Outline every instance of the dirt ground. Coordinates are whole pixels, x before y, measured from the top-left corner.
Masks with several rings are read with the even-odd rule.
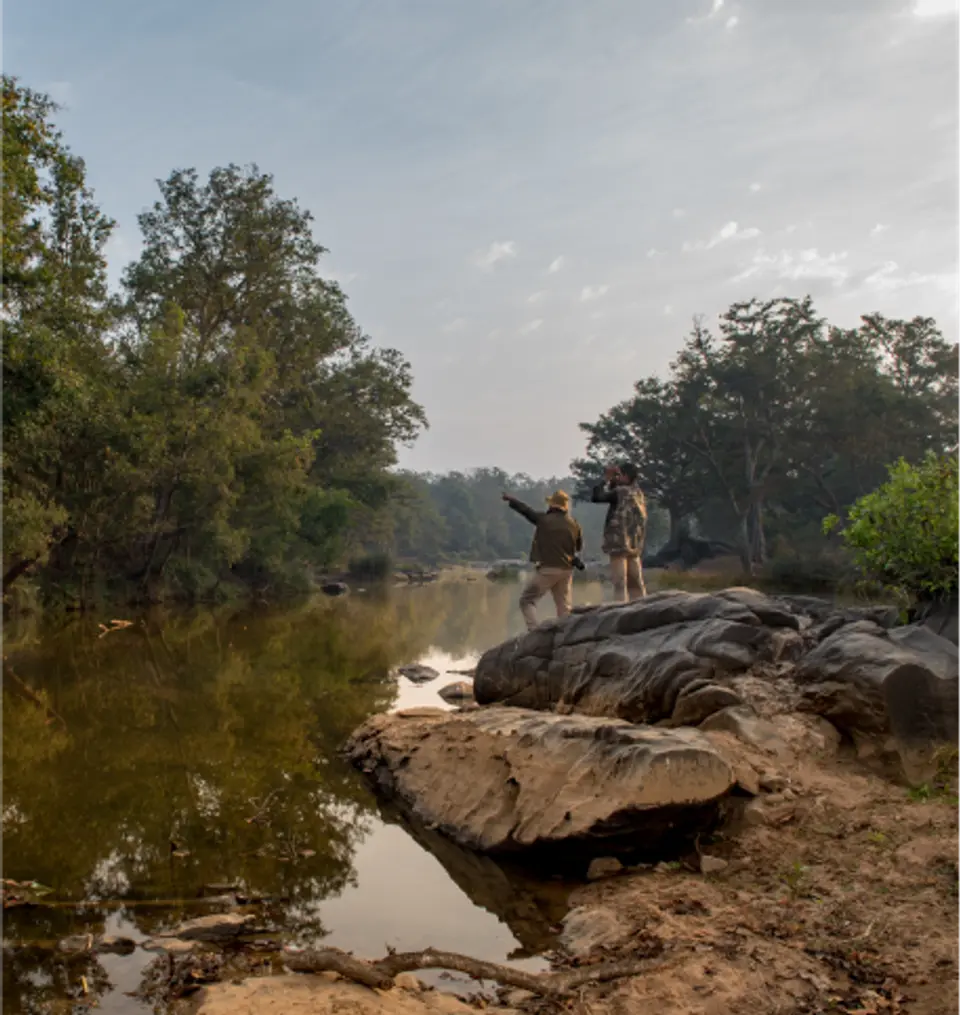
[[[811,759],[781,766],[747,810],[710,841],[699,844],[699,853],[727,862],[717,873],[700,873],[696,853],[676,863],[614,875],[579,888],[571,899],[572,906],[604,910],[623,926],[618,938],[573,961],[575,966],[652,954],[642,976],[584,987],[559,1003],[515,991],[502,991],[503,1009],[539,1015],[567,1011],[581,1015],[728,1015],[813,1015],[848,1012],[863,1015],[944,1015],[958,1011],[958,897],[956,783],[912,791],[872,772],[851,754],[824,760]],[[288,1008],[283,998],[305,1004],[309,992],[302,977],[273,978],[267,1007],[264,980],[212,987],[200,1009],[201,1015],[227,1011],[295,1010],[314,1013],[338,1010],[328,980],[313,993],[314,1006]],[[366,991],[371,1007],[353,1008],[365,988],[351,987],[351,997],[337,997],[344,1011],[437,1011],[438,995],[405,993]],[[738,743],[742,758],[770,776],[769,759]]]

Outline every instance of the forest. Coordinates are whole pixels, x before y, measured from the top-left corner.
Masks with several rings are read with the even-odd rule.
[[[176,169],[159,183],[157,201],[140,215],[141,253],[124,269],[117,289],[108,286],[106,248],[115,224],[96,203],[82,159],[72,153],[54,122],[56,106],[6,75],[3,79],[3,584],[5,605],[82,607],[103,597],[132,602],[215,599],[244,590],[262,599],[309,590],[318,575],[344,569],[363,556],[426,565],[520,557],[530,548],[530,526],[500,501],[504,489],[537,506],[557,486],[581,496],[574,509],[585,530],[588,557],[599,554],[603,508],[581,503],[609,460],[636,462],[650,507],[648,546],[653,551],[690,533],[733,546],[748,576],[776,562],[789,569],[841,550],[839,536],[823,534],[824,516],[843,517],[853,502],[883,482],[891,465],[956,448],[958,352],[929,317],[895,320],[868,313],[857,327],[837,328],[819,316],[810,298],[758,300],[733,305],[720,318],[716,334],[698,319],[666,375],[642,378],[628,398],[582,426],[586,446],[566,477],[536,479],[491,469],[425,476],[397,470],[397,453],[428,425],[424,410],[411,396],[412,369],[400,351],[377,347],[352,317],[342,288],[325,277],[310,212],[276,193],[271,176],[254,167],[217,167],[204,180],[192,169]]]

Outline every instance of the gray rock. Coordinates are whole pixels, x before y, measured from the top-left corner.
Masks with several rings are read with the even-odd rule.
[[[600,946],[609,946],[625,939],[630,935],[632,928],[613,910],[604,906],[587,907],[581,906],[570,911],[564,919],[560,942],[564,949],[573,956],[584,956]]]
[[[220,941],[230,939],[251,931],[254,920],[253,916],[236,913],[226,913],[222,914],[213,914],[186,921],[171,931],[156,935],[158,939],[177,939],[185,941]]]
[[[374,780],[381,790],[407,807],[415,817],[469,848],[492,853],[563,845],[565,849],[605,855],[620,852],[657,853],[689,838],[716,818],[720,802],[735,783],[732,767],[701,733],[691,729],[657,729],[581,715],[564,716],[503,707],[493,707],[464,712],[446,712],[414,718],[383,714],[371,717],[352,736],[345,747],[348,758]]]
[[[416,684],[425,684],[437,678],[440,674],[436,669],[425,665],[417,664],[415,665],[408,665],[399,667],[397,672],[413,683]]]
[[[860,743],[865,736],[882,739],[891,733],[905,769],[923,768],[923,757],[931,755],[939,744],[957,742],[958,678],[956,646],[920,624],[886,632],[866,620],[841,627],[798,662],[793,677],[803,688],[802,708],[822,716]]]
[[[682,692],[678,699],[671,718],[672,725],[697,725],[713,714],[725,708],[742,704],[741,697],[731,689],[718,685],[710,684],[690,693]]]
[[[110,935],[104,935],[96,942],[96,952],[103,953],[126,955],[132,954],[136,949],[136,942],[132,939],[127,937]]]
[[[635,722],[658,722],[671,717],[684,691],[690,696],[727,675],[743,672],[760,659],[774,629],[763,625],[755,609],[786,623],[797,618],[768,597],[745,590],[733,590],[730,597],[667,591],[626,605],[615,604],[580,613],[489,650],[478,663],[474,689],[479,704],[503,703],[527,708],[550,709],[560,705],[582,714],[611,716]],[[677,721],[695,721],[710,713],[696,708],[710,697],[706,695],[687,704],[690,718]],[[741,700],[731,690],[723,705]]]
[[[468,681],[457,681],[445,686],[437,692],[440,697],[449,704],[457,705],[466,702],[472,702],[474,699],[473,684]]]

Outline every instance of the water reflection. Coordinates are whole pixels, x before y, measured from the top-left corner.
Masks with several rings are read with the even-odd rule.
[[[53,906],[12,909],[5,912],[4,1011],[36,1011],[86,981],[106,1012],[140,1010],[107,982],[129,990],[148,954],[51,959],[55,940],[71,934],[121,933],[139,940],[195,915],[207,885],[237,884],[274,900],[269,912],[278,927],[296,941],[326,940],[377,956],[387,942],[406,949],[439,942],[498,960],[519,947],[528,954],[538,950],[551,916],[517,917],[515,894],[492,868],[479,868],[441,839],[383,821],[364,783],[336,755],[350,731],[372,712],[414,704],[441,704],[435,691],[452,679],[443,671],[469,668],[484,649],[521,629],[515,586],[478,582],[393,590],[387,594],[312,601],[293,609],[251,612],[223,610],[146,615],[133,626],[101,637],[95,621],[79,620],[59,629],[27,622],[6,630],[3,699],[4,877],[35,880],[53,888]],[[441,671],[441,679],[419,689],[390,675],[396,665],[422,661]],[[577,601],[598,600],[598,589],[577,585]],[[28,942],[37,947],[10,951],[8,945]]]

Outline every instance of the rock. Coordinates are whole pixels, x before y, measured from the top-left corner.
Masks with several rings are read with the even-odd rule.
[[[671,717],[671,724],[676,725],[697,725],[713,714],[725,708],[742,704],[741,698],[734,691],[719,685],[710,684],[688,694],[681,692]]]
[[[245,933],[250,933],[255,920],[253,916],[236,913],[225,913],[221,914],[213,914],[186,921],[171,931],[157,935],[157,938],[174,938],[186,941],[209,941],[214,942],[228,940]]]
[[[539,996],[530,991],[517,988],[506,991],[503,997],[503,1001],[511,1007],[517,1008],[525,1003],[538,997]]]
[[[349,593],[349,588],[344,582],[329,582],[320,586],[321,591],[328,596],[335,597],[345,595]]]
[[[563,928],[560,938],[561,945],[571,956],[583,956],[600,946],[608,946],[624,939],[631,933],[632,928],[613,910],[604,906],[585,907],[581,906],[570,911],[563,921]]]
[[[147,951],[162,951],[172,955],[180,955],[189,953],[197,950],[202,946],[200,940],[183,940],[171,937],[164,937],[151,939],[142,943],[141,947]]]
[[[136,942],[132,939],[127,937],[110,935],[104,935],[96,942],[96,950],[100,953],[127,955],[132,954],[136,949]]]
[[[787,788],[789,781],[786,777],[781,774],[770,771],[766,771],[760,774],[759,782],[760,788],[769,793],[774,793],[781,792]]]
[[[728,862],[720,858],[704,854],[700,855],[700,868],[702,873],[707,874],[719,873],[725,870],[728,866]]]
[[[920,624],[886,632],[866,620],[841,627],[800,660],[794,671],[794,678],[803,689],[802,707],[823,717],[858,741],[869,736],[882,739],[891,732],[905,768],[913,769],[942,744],[957,742],[958,666],[957,646]]]
[[[956,862],[956,850],[950,848],[944,840],[931,837],[921,837],[909,841],[895,851],[896,858],[900,861],[914,865],[926,867],[930,867],[944,861],[951,861]]]
[[[59,951],[67,953],[85,952],[92,949],[93,939],[91,935],[73,935],[60,940],[57,946]]]
[[[731,733],[745,743],[761,749],[777,753],[784,751],[787,746],[772,723],[757,716],[749,706],[741,705],[722,709],[712,714],[700,724],[699,729],[703,731],[722,731]]]
[[[415,992],[404,990],[377,991],[342,979],[328,980],[319,976],[282,975],[278,976],[257,976],[241,981],[215,983],[203,990],[197,1015],[259,1015],[266,1012],[275,1012],[284,1015],[410,1015],[476,1015],[476,1009],[441,991]]]
[[[762,826],[768,824],[768,818],[766,810],[761,799],[749,800],[741,812],[741,818],[744,824],[751,827]]]
[[[399,667],[397,672],[415,684],[425,684],[437,678],[440,674],[436,669],[425,665],[418,664],[414,665],[408,665]]]
[[[624,871],[624,866],[616,857],[597,857],[591,861],[587,870],[586,875],[588,881],[598,880],[618,874]]]
[[[731,766],[700,732],[692,729],[657,729],[581,715],[564,716],[505,707],[491,707],[462,712],[444,712],[412,719],[389,714],[372,716],[352,735],[345,748],[347,757],[374,780],[380,789],[407,807],[417,818],[470,848],[490,853],[564,845],[566,854],[633,852],[651,855],[684,841],[715,819],[720,801],[735,783]]]
[[[461,704],[465,702],[474,702],[473,684],[468,681],[457,681],[445,686],[437,692],[440,697],[449,704]]]
[[[610,604],[570,616],[489,650],[479,660],[475,682],[475,696],[479,704],[503,703],[527,708],[550,709],[561,703],[577,712],[651,723],[671,718],[684,693],[691,699],[680,712],[678,722],[691,721],[684,715],[703,719],[708,705],[722,708],[717,691],[698,699],[692,696],[731,674],[744,672],[763,656],[774,629],[763,624],[755,609],[769,616],[794,616],[758,592],[749,597],[755,608],[729,597],[673,591],[654,594],[626,605]],[[722,704],[736,703],[741,699],[728,688]]]
[[[422,991],[423,985],[416,975],[409,972],[404,972],[397,974],[394,978],[394,983],[396,987],[407,991],[418,992]]]

